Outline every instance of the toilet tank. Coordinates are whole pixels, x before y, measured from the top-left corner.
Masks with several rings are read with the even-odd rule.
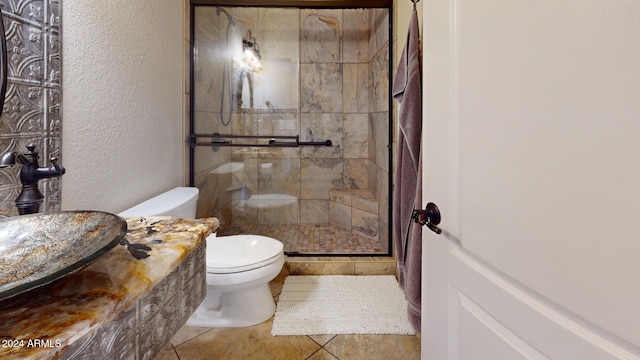
[[[176,187],[176,188],[160,194],[128,209],[117,215],[124,217],[147,216],[173,216],[188,219],[195,219],[196,215],[196,206],[199,192],[198,188],[192,187]]]

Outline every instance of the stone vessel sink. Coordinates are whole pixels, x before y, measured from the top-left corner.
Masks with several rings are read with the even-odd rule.
[[[109,213],[96,211],[60,211],[0,219],[0,300],[7,298],[51,282],[88,264],[118,244],[128,231],[126,221],[118,216]]]

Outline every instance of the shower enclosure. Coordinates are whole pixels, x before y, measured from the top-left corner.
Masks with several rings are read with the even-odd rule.
[[[312,255],[390,255],[390,181],[392,144],[389,85],[390,81],[390,32],[391,6],[387,5],[367,8],[251,7],[247,6],[192,5],[190,183],[200,189],[198,216],[215,216],[221,220],[219,235],[246,233],[270,236],[283,241],[287,254]]]

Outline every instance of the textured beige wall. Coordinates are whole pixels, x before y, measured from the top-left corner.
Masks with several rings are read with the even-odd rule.
[[[107,1],[62,1],[63,26],[62,31],[63,64],[62,77],[63,99],[62,105],[64,166],[68,169],[62,181],[62,209],[89,209],[119,212],[145,199],[183,183],[184,165],[183,153],[185,138],[182,119],[185,114],[184,55],[184,2],[180,0],[111,0]]]
[[[395,7],[395,25],[394,32],[397,39],[396,58],[396,65],[406,41],[407,33],[412,12],[413,3],[409,0],[397,0]],[[423,2],[422,0],[417,3],[418,19],[420,27],[420,31],[422,32],[423,25],[422,20],[422,6]]]

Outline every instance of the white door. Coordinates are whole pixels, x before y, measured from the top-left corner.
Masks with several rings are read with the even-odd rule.
[[[460,359],[496,360],[507,359],[640,359],[640,0],[424,0],[424,161],[423,200],[440,206],[442,235],[423,229],[422,360]]]

